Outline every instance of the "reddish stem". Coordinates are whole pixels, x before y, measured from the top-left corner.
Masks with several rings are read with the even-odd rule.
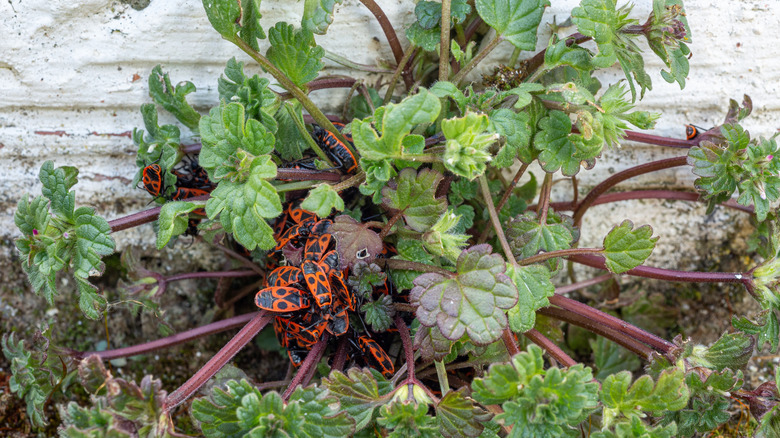
[[[654,199],[671,200],[700,201],[700,194],[691,192],[683,192],[671,190],[638,190],[636,191],[617,192],[604,194],[598,197],[591,205],[593,206],[623,201],[639,199]],[[738,204],[735,200],[731,199],[719,204],[722,206],[749,213],[754,213],[754,208],[750,206],[745,206]],[[550,203],[550,207],[557,211],[569,211],[576,208],[576,203],[569,201]],[[530,205],[528,209],[535,209],[537,205]]]
[[[317,79],[306,84],[306,87],[309,92],[323,89],[342,88],[349,88],[353,86],[357,80],[353,78],[339,77],[326,77]],[[281,99],[285,100],[293,98],[292,94],[290,92],[286,92],[279,95]]]
[[[163,412],[168,413],[190,397],[223,367],[269,323],[273,317],[273,315],[263,311],[252,314],[252,319],[211,359],[186,382],[174,391],[168,396],[163,404]]]
[[[342,371],[346,363],[347,354],[347,350],[349,345],[349,341],[347,337],[342,337],[340,340],[336,351],[331,369],[334,370]]]
[[[579,282],[564,286],[555,288],[555,292],[559,294],[566,294],[580,289],[600,283],[609,280],[613,278],[613,274],[603,274],[603,275]]]
[[[520,351],[513,333],[509,327],[505,327],[502,333],[502,339],[506,347],[510,357],[515,355],[519,353]]]
[[[556,294],[549,298],[550,303],[561,308],[580,315],[608,328],[627,335],[664,353],[668,353],[675,345],[653,334],[643,330],[616,317],[600,311],[580,302],[563,296],[556,293]]]
[[[690,148],[699,144],[701,139],[686,140],[659,136],[648,134],[632,131],[625,131],[626,137],[624,139],[641,143],[677,148]]]
[[[574,211],[574,227],[580,227],[583,215],[599,196],[621,182],[636,176],[660,170],[682,166],[687,164],[687,156],[682,156],[673,158],[660,160],[636,166],[615,174],[605,180],[592,189],[584,199],[580,203]]]
[[[654,350],[625,334],[605,327],[586,317],[566,310],[552,307],[538,309],[538,313],[547,316],[576,325],[606,338],[624,347],[645,360],[649,360]]]
[[[329,336],[329,332],[324,332],[321,338],[307,355],[290,384],[282,395],[283,400],[286,402],[295,389],[303,382],[306,376],[311,370],[316,368],[316,366],[323,354],[325,350]]]
[[[624,273],[624,274],[641,277],[668,281],[683,282],[728,283],[740,283],[745,284],[749,282],[751,277],[748,273],[730,272],[709,272],[687,271],[680,271],[647,266],[639,266]],[[586,254],[570,255],[568,259],[574,262],[599,269],[607,270],[603,256]]]
[[[401,46],[393,26],[389,21],[386,15],[378,4],[373,0],[360,0],[363,5],[367,7],[376,18],[385,34],[394,56],[397,65],[400,65],[404,54],[404,52]],[[406,88],[408,89],[412,86],[413,82],[411,77],[406,69],[402,75]]]
[[[409,330],[402,318],[398,315],[396,315],[394,321],[400,335],[405,355],[405,359],[407,366],[408,375],[407,380],[410,381],[416,380],[415,376],[414,359],[414,349]]]
[[[237,316],[189,330],[167,337],[150,342],[128,347],[102,351],[94,351],[84,352],[73,350],[64,350],[71,356],[78,360],[80,360],[91,355],[97,355],[103,360],[110,360],[118,358],[134,356],[165,348],[169,348],[182,343],[202,337],[239,327],[248,322],[255,314],[251,313]]]
[[[256,271],[223,271],[201,272],[193,272],[177,274],[164,278],[164,281],[169,282],[177,281],[196,278],[229,278],[253,276],[259,275]]]
[[[600,253],[604,250],[600,248],[570,248],[568,249],[558,250],[547,252],[543,252],[521,260],[518,264],[525,266],[544,261],[558,257],[568,257],[571,259],[574,255],[590,253]]]
[[[569,356],[559,347],[548,338],[543,335],[535,329],[531,329],[524,333],[524,336],[539,346],[552,356],[557,361],[567,367],[570,367],[577,364],[575,360]]]
[[[116,232],[131,228],[155,221],[158,217],[161,209],[161,207],[157,207],[146,210],[126,216],[118,218],[108,222],[108,223],[111,228],[111,232]]]

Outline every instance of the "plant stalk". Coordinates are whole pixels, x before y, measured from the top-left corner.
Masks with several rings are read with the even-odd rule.
[[[548,338],[543,335],[535,329],[531,329],[524,333],[524,336],[539,346],[552,356],[557,361],[566,367],[570,367],[577,364],[575,360],[569,356],[559,347]]]

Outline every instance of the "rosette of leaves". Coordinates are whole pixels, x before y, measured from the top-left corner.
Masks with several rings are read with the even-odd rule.
[[[88,318],[97,319],[106,306],[106,300],[89,281],[89,277],[102,275],[105,266],[100,257],[114,253],[115,243],[109,234],[111,230],[109,224],[90,207],[75,207],[75,192],[70,190],[77,182],[78,169],[69,166],[54,168],[53,162],[46,161],[39,172],[43,195],[30,200],[26,195],[19,203],[13,220],[23,235],[16,242],[22,261],[22,265],[36,294],[42,294],[52,306],[57,292],[55,282],[57,272],[67,269],[71,270],[79,292],[79,307]]]
[[[206,213],[211,220],[217,218],[226,232],[232,233],[237,241],[250,251],[256,248],[269,249],[274,246],[273,231],[266,221],[281,214],[282,210],[280,198],[275,189],[268,181],[276,176],[276,166],[270,157],[275,141],[273,134],[257,119],[246,119],[244,107],[238,103],[223,104],[201,119],[201,131],[203,146],[200,156],[200,163],[207,171],[212,182],[218,184],[206,205]]]

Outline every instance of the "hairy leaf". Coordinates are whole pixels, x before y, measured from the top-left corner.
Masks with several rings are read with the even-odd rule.
[[[196,91],[195,85],[188,81],[180,83],[174,87],[171,82],[168,74],[163,72],[161,66],[157,65],[153,69],[148,79],[149,93],[156,103],[160,105],[173,115],[183,124],[196,133],[198,132],[198,128],[200,116],[186,100],[186,95]]]
[[[219,386],[212,387],[208,396],[196,399],[192,404],[192,416],[199,424],[205,436],[212,437],[275,436],[282,433],[303,437],[342,437],[354,432],[354,424],[351,418],[344,412],[339,413],[332,405],[326,392],[315,388],[298,389],[294,392],[286,406],[276,392],[270,392],[264,395],[243,378],[241,381],[230,380]]]
[[[714,344],[709,347],[699,346],[694,346],[692,354],[688,359],[693,363],[712,369],[720,371],[725,368],[729,368],[733,370],[742,368],[746,366],[752,355],[755,345],[755,340],[753,337],[743,333],[724,333]]]
[[[274,125],[283,123],[278,120],[282,111],[281,107],[276,113],[277,120],[275,122],[272,116],[278,103],[275,94],[268,88],[269,80],[265,78],[261,78],[256,74],[250,78],[246,76],[243,70],[244,64],[232,57],[227,63],[223,76],[218,79],[218,90],[221,101],[241,104],[245,109],[246,117],[258,120],[271,132],[276,132]],[[279,133],[278,143],[288,140],[283,133]]]
[[[417,307],[417,316],[422,324],[430,327],[436,325],[446,338],[457,341],[465,332],[476,345],[486,345],[498,339],[507,322],[506,315],[502,309],[510,309],[517,301],[517,290],[509,277],[505,276],[506,264],[499,255],[490,253],[491,249],[489,245],[478,245],[462,252],[456,263],[457,273],[451,277],[433,273],[422,274],[414,281],[415,287],[410,294],[410,302]]]
[[[321,59],[324,54],[324,49],[316,45],[313,35],[308,29],[296,29],[291,25],[283,22],[279,22],[269,30],[269,41],[271,45],[265,56],[294,83],[300,87],[316,78],[320,71],[324,66]]]
[[[375,301],[367,301],[360,307],[360,311],[365,313],[365,322],[369,325],[374,332],[382,332],[388,329],[392,323],[392,319],[396,313],[392,303],[392,297],[388,295],[384,295]]]
[[[489,117],[491,129],[499,134],[506,139],[506,143],[501,147],[492,164],[499,168],[507,167],[513,164],[516,158],[527,164],[537,157],[538,153],[530,145],[532,129],[530,125],[530,115],[526,112],[517,113],[509,109],[503,108],[491,112]]]
[[[36,333],[36,341],[29,348],[25,346],[25,340],[15,340],[15,333],[4,334],[1,341],[3,354],[10,365],[10,377],[8,381],[8,389],[25,402],[27,416],[31,424],[36,428],[40,428],[47,424],[44,406],[65,376],[62,371],[67,371],[59,356],[48,352],[50,331],[45,329],[44,333]]]
[[[541,348],[531,344],[527,350],[514,356],[509,364],[495,364],[490,367],[484,378],[475,379],[472,385],[474,399],[486,404],[501,404],[505,412],[495,417],[497,421],[506,425],[513,425],[512,436],[561,436],[564,430],[581,423],[598,405],[598,385],[592,381],[590,369],[578,364],[564,370],[555,367],[544,370]]]
[[[601,400],[604,405],[604,424],[609,427],[616,418],[621,416],[630,417],[636,415],[641,415],[642,411],[660,412],[665,411],[676,411],[682,409],[687,405],[690,394],[689,388],[684,384],[685,376],[684,372],[677,367],[663,370],[656,383],[649,375],[644,375],[631,384],[631,372],[625,371],[607,377],[602,384]]]
[[[199,207],[195,203],[183,202],[167,202],[161,209],[158,219],[157,248],[161,249],[174,237],[182,234],[187,230],[189,213]]]
[[[324,35],[333,20],[334,8],[336,4],[341,4],[344,0],[305,0],[304,7],[304,11],[301,24],[302,28],[319,35]]]
[[[546,0],[476,0],[475,5],[481,18],[518,49],[530,51],[536,49],[537,35],[537,29],[541,20],[545,7],[550,6],[550,2]]]
[[[426,404],[407,401],[397,401],[382,406],[377,423],[392,431],[387,437],[398,438],[405,437],[434,438],[440,436],[439,428],[437,418],[427,415],[428,407]]]
[[[424,360],[429,362],[435,360],[442,361],[452,350],[453,342],[446,338],[436,326],[430,327],[420,326],[415,333],[414,338],[414,346],[416,350],[420,351],[421,356]]]
[[[332,371],[329,377],[323,379],[323,387],[336,397],[340,404],[342,410],[355,420],[355,430],[358,431],[366,427],[375,417],[377,409],[388,402],[385,397],[393,390],[392,382],[387,381],[377,370],[350,368],[346,374],[339,371]]]
[[[321,184],[310,191],[306,198],[301,204],[301,208],[313,212],[323,218],[328,217],[333,209],[340,211],[344,211],[344,202],[339,193],[335,191],[331,185],[327,184]]]
[[[441,424],[441,433],[447,437],[479,437],[483,429],[482,423],[490,419],[492,415],[474,404],[472,400],[464,394],[466,388],[462,388],[457,391],[450,391],[444,395],[436,406],[436,416]]]
[[[565,176],[575,176],[579,171],[581,163],[587,168],[592,167],[594,159],[600,155],[603,143],[596,135],[589,140],[584,139],[583,135],[570,133],[572,125],[568,115],[561,111],[553,110],[539,122],[539,130],[534,138],[534,147],[540,151],[538,158],[543,169],[550,174],[560,170]]]
[[[488,132],[489,126],[487,115],[467,112],[465,116],[460,118],[446,119],[442,121],[442,131],[446,139],[446,147],[443,158],[445,167],[455,174],[472,180],[484,173],[487,161],[492,159],[488,149],[499,138],[496,134]]]
[[[429,169],[423,169],[418,172],[410,168],[406,168],[382,190],[382,204],[394,214],[402,214],[407,225],[412,229],[419,232],[424,232],[429,230],[440,216],[446,211],[447,203],[444,197],[435,197],[438,187],[443,178],[439,172]]]
[[[508,311],[509,325],[514,332],[522,333],[534,328],[536,317],[536,310],[549,305],[549,297],[554,295],[556,289],[550,280],[551,272],[542,265],[520,266],[511,266],[507,265],[507,274],[512,280],[517,288],[519,295],[518,303]]]
[[[610,375],[622,371],[635,371],[641,366],[641,362],[635,354],[604,338],[599,336],[594,340],[589,340],[590,345],[593,352],[595,368],[598,370],[595,377],[597,380],[602,381]]]
[[[612,272],[618,274],[628,271],[642,264],[647,258],[653,250],[658,237],[652,238],[652,229],[648,224],[635,229],[633,224],[630,220],[625,220],[618,226],[612,229],[607,235],[604,240],[604,254],[606,258],[606,266]]]
[[[573,233],[573,227],[567,217],[555,214],[551,209],[547,217],[547,223],[543,225],[539,223],[536,212],[526,212],[513,219],[509,224],[506,231],[506,236],[515,257],[520,260],[533,256],[541,251],[546,252],[571,248],[577,236]],[[551,270],[557,270],[561,262],[554,259],[544,264]]]

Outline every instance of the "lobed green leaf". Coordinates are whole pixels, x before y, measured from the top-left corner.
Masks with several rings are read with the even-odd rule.
[[[177,84],[174,88],[167,73],[163,73],[161,66],[159,64],[153,68],[148,80],[149,89],[149,93],[156,103],[172,114],[183,124],[196,133],[198,132],[199,121],[201,116],[186,100],[186,95],[196,91],[195,85],[188,81]]]
[[[652,229],[648,224],[635,229],[633,224],[630,220],[625,220],[618,226],[612,229],[607,235],[604,240],[604,254],[606,258],[606,266],[612,272],[618,274],[628,271],[642,264],[649,256],[653,250],[658,237],[652,238]]]
[[[545,8],[551,4],[548,0],[476,0],[475,4],[477,11],[482,19],[493,28],[504,38],[510,42],[518,49],[530,51],[536,49],[537,35],[537,29],[540,23]]]
[[[279,22],[269,30],[269,41],[271,46],[266,53],[266,57],[278,68],[296,85],[300,87],[315,79],[324,65],[321,60],[324,54],[324,49],[316,45],[312,32],[304,28],[296,29],[291,25],[283,22]]]

